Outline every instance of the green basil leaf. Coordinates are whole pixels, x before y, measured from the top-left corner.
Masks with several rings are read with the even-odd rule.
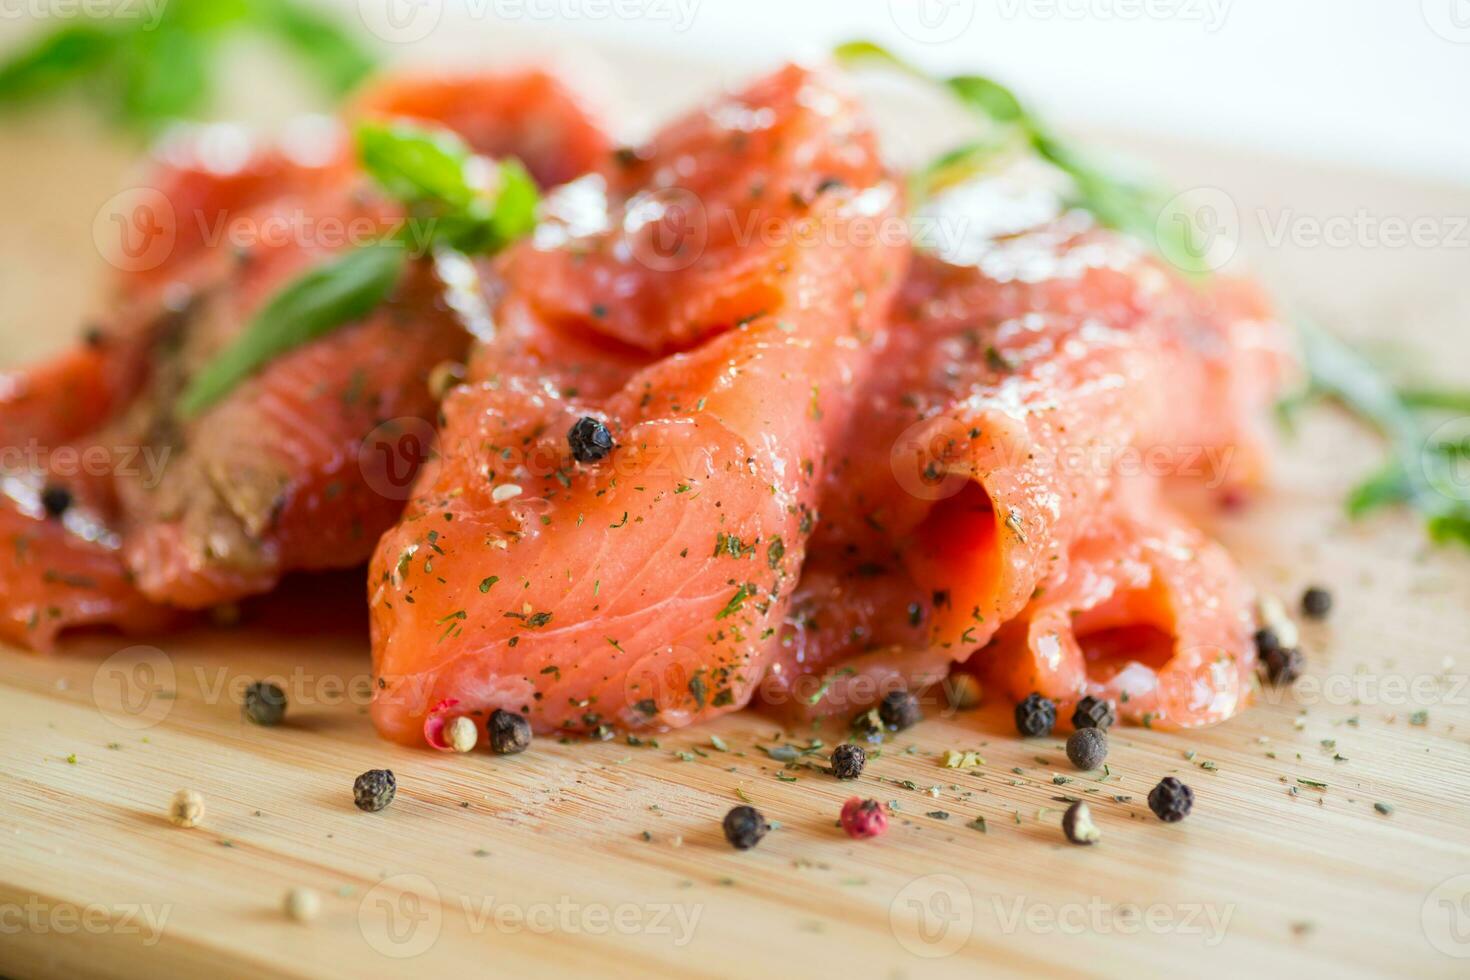
[[[134,32],[124,35],[120,49],[119,66],[121,73],[118,108],[121,121],[130,127],[146,133],[157,130],[171,121],[198,117],[210,100],[211,88],[208,65],[213,54],[212,44],[206,36],[175,26],[160,26],[156,30]]]
[[[306,63],[332,94],[340,96],[352,90],[374,69],[376,60],[372,54],[330,17],[295,0],[254,0],[253,13],[258,24],[277,37]]]
[[[358,125],[356,135],[360,161],[369,174],[393,196],[408,205],[430,205],[455,211],[467,210],[477,195],[466,172],[474,156],[458,136],[449,130],[404,122],[381,123],[370,122]]]
[[[12,102],[54,92],[67,84],[89,75],[106,63],[116,52],[118,35],[94,23],[82,22],[67,25],[44,36],[0,65],[0,102]]]
[[[193,379],[176,407],[186,419],[203,411],[274,358],[371,312],[390,294],[401,278],[408,257],[400,242],[389,240],[349,251],[307,271],[281,290],[256,314],[236,341],[213,359]]]

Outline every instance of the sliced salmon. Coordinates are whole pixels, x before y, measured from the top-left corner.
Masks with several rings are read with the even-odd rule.
[[[0,619],[28,625],[15,639],[42,647],[66,624],[154,623],[159,607],[202,608],[270,589],[289,571],[349,567],[363,562],[400,511],[414,472],[431,450],[437,404],[427,379],[437,364],[463,360],[470,340],[450,271],[428,260],[415,262],[394,296],[368,317],[277,358],[196,419],[180,419],[173,407],[189,378],[236,337],[257,310],[290,279],[347,246],[391,228],[400,216],[355,170],[341,132],[313,143],[255,147],[213,127],[161,149],[146,194],[127,199],[122,224],[160,237],[162,252],[122,265],[106,317],[82,347],[48,364],[0,376],[0,444],[22,453],[2,477],[15,492],[0,498],[8,536],[25,542],[26,557],[1,568]],[[467,127],[466,137],[536,160],[546,179],[606,161],[606,140],[576,102],[541,72],[465,81],[478,101],[468,116],[464,93],[403,81],[393,90],[417,115]],[[63,473],[44,463],[59,450],[152,453],[162,467],[113,466],[100,478]],[[76,511],[48,516],[34,506],[45,485],[65,486],[78,500]],[[79,594],[82,580],[94,582],[109,601]],[[495,130],[496,113],[513,115]]]
[[[614,180],[602,220],[546,230],[500,259],[494,276],[499,332],[474,355],[469,381],[446,398],[439,460],[428,465],[401,524],[384,537],[370,569],[376,724],[392,740],[421,744],[434,705],[453,700],[456,712],[523,712],[538,731],[682,725],[739,708],[749,700],[773,653],[776,632],[802,563],[823,473],[872,361],[889,297],[902,277],[908,247],[852,234],[858,226],[897,220],[903,200],[882,169],[870,131],[852,101],[819,75],[789,67],[674,124],[636,154],[639,177]],[[710,233],[704,251],[647,252],[645,206],[654,191],[679,192],[687,185],[710,229],[769,221],[778,234],[746,238]],[[617,445],[605,459],[576,463],[568,445],[569,428],[586,416],[604,423]]]
[[[1130,240],[1093,228],[1085,216],[1052,212],[1020,224],[1005,221],[994,195],[981,188],[976,211],[959,195],[956,226],[983,234],[917,258],[894,308],[882,363],[829,471],[820,507],[822,518],[783,637],[782,652],[761,692],[767,702],[800,713],[850,713],[874,704],[888,686],[921,686],[943,677],[948,663],[967,660],[1032,600],[1067,576],[1075,545],[1110,508],[1123,478],[1194,479],[1217,490],[1260,478],[1258,419],[1281,371],[1280,330],[1256,295],[1244,289],[1201,290],[1165,269]]]

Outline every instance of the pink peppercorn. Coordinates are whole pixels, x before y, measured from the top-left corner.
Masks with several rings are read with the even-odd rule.
[[[847,834],[856,839],[864,839],[878,836],[886,832],[888,821],[884,810],[877,800],[852,797],[846,801],[842,808],[840,822]]]

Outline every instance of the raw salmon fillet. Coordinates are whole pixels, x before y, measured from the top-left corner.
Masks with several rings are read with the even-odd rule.
[[[173,406],[193,374],[230,342],[285,283],[343,248],[350,236],[389,230],[400,216],[355,170],[345,133],[330,134],[311,145],[250,146],[215,127],[162,147],[150,183],[156,193],[143,197],[122,224],[162,236],[168,248],[158,261],[124,262],[106,315],[82,347],[36,368],[0,376],[0,445],[27,449],[33,459],[0,481],[0,529],[10,550],[0,565],[0,619],[10,640],[43,649],[68,625],[152,626],[171,608],[203,608],[269,590],[289,571],[348,567],[366,562],[379,535],[397,519],[414,470],[430,450],[437,404],[427,379],[437,364],[463,359],[471,339],[437,264],[415,261],[394,295],[370,315],[275,359],[195,419],[180,419]],[[367,98],[371,114],[405,113],[464,128],[466,137],[503,154],[522,152],[542,178],[559,179],[610,161],[609,143],[579,103],[542,72],[437,82],[399,81]],[[122,451],[162,460],[155,468],[111,462],[85,477],[52,464],[67,453],[117,454]],[[47,515],[41,494],[47,487],[69,490],[75,502],[60,515]]]
[[[890,296],[902,278],[908,250],[900,234],[887,243],[855,232],[898,220],[904,201],[881,167],[871,130],[851,100],[820,75],[791,66],[672,124],[608,175],[569,190],[564,217],[500,258],[489,276],[498,332],[474,354],[468,382],[445,399],[439,460],[427,466],[401,524],[383,538],[370,569],[376,724],[389,739],[423,744],[425,722],[444,701],[460,712],[522,711],[539,731],[682,725],[739,708],[749,701],[773,651],[775,634],[801,567],[823,473],[868,374]],[[577,463],[570,454],[567,432],[584,416],[604,422],[617,446],[604,460]]]
[[[826,478],[818,528],[775,663],[761,691],[766,702],[800,715],[860,712],[895,687],[923,688],[987,645],[1001,627],[1069,576],[1081,541],[1116,516],[1116,497],[1136,469],[1150,484],[1173,479],[1201,479],[1217,491],[1259,479],[1262,455],[1257,425],[1282,370],[1281,331],[1257,295],[1240,285],[1201,289],[1170,272],[1126,238],[1094,228],[1087,216],[1022,208],[1019,220],[1007,218],[1008,195],[981,183],[945,203],[974,237],[918,257],[897,299],[881,359],[888,369],[875,375]],[[1198,710],[1192,696],[1187,705],[1144,709],[1188,723],[1216,719],[1219,710]],[[1233,633],[1225,647],[1242,664],[1252,657],[1244,634]],[[1065,696],[1078,697],[1087,686],[1077,674]],[[1141,535],[1144,522],[1125,525]]]

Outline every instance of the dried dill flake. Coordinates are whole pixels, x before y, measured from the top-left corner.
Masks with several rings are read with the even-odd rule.
[[[1116,716],[1112,703],[1105,699],[1088,696],[1078,702],[1072,716],[1073,728],[1081,729],[1085,728],[1108,729],[1116,723]]]
[[[602,421],[592,416],[583,416],[569,429],[567,437],[573,458],[579,463],[593,463],[601,460],[610,454],[615,446],[611,433]]]
[[[747,850],[755,846],[767,833],[771,828],[761,813],[753,807],[742,805],[731,809],[726,815],[723,821],[724,834],[731,845],[739,850]]]
[[[272,683],[256,681],[250,684],[245,690],[242,705],[242,714],[248,720],[258,725],[269,727],[279,725],[283,720],[286,712],[287,702],[284,691],[278,686]]]
[[[866,751],[860,746],[848,742],[835,747],[831,757],[831,773],[839,779],[854,779],[861,775],[866,762]]]
[[[921,721],[923,716],[918,700],[910,691],[892,691],[885,695],[878,709],[879,716],[883,724],[897,731],[905,730]]]
[[[1175,777],[1166,777],[1149,793],[1148,802],[1151,810],[1164,822],[1176,822],[1183,819],[1191,812],[1193,801],[1193,791]]]
[[[375,769],[363,773],[355,780],[353,789],[355,806],[366,812],[378,812],[387,807],[393,800],[396,794],[396,778],[391,770]]]
[[[1066,745],[1066,753],[1069,760],[1078,770],[1092,770],[1101,766],[1105,760],[1108,752],[1108,736],[1102,728],[1078,728],[1068,739]]]
[[[487,721],[487,729],[491,750],[498,754],[513,754],[521,752],[528,748],[532,740],[532,732],[528,721],[519,714],[501,709],[496,709]]]
[[[1038,737],[1049,735],[1055,726],[1056,718],[1055,703],[1038,693],[1034,692],[1017,704],[1014,714],[1016,727],[1023,736]]]

